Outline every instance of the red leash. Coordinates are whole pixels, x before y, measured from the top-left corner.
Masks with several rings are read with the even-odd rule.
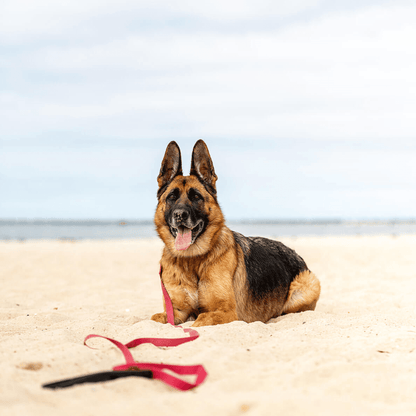
[[[206,371],[202,365],[179,365],[159,364],[136,362],[129,350],[130,349],[145,343],[150,343],[158,347],[174,347],[197,339],[200,336],[196,330],[189,328],[183,328],[174,325],[174,316],[172,302],[162,280],[162,269],[160,268],[161,285],[166,307],[167,319],[168,323],[178,328],[182,328],[184,332],[189,334],[189,336],[180,338],[138,338],[124,345],[118,341],[99,335],[88,335],[84,341],[85,346],[87,340],[94,337],[98,337],[103,338],[111,342],[121,350],[126,360],[126,364],[113,367],[113,371],[144,370],[151,370],[153,374],[153,378],[161,380],[167,384],[180,390],[188,390],[198,386],[204,381],[207,375]],[[197,378],[194,383],[190,383],[184,380],[166,372],[165,370],[169,370],[179,375],[193,375]]]
[[[194,340],[199,337],[198,332],[190,328],[183,328],[174,325],[174,318],[172,302],[164,285],[162,279],[162,269],[160,268],[160,274],[162,290],[165,302],[168,323],[182,330],[190,336],[179,338],[139,338],[125,344],[113,339],[98,335],[91,334],[85,338],[84,344],[88,346],[86,342],[91,338],[97,337],[106,339],[120,349],[127,363],[113,367],[113,371],[92,374],[43,385],[43,387],[52,389],[68,387],[77,384],[113,380],[117,378],[129,376],[135,376],[158,379],[175,388],[183,391],[191,389],[198,386],[205,380],[207,373],[202,365],[177,365],[146,363],[135,361],[129,349],[145,343],[150,343],[158,347],[174,347]],[[176,376],[178,375],[187,375],[196,376],[194,383],[188,382]],[[167,369],[171,373],[166,372]]]

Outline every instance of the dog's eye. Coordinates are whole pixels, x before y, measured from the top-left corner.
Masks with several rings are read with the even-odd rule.
[[[189,198],[193,201],[197,202],[202,200],[203,199],[201,195],[194,193],[196,194],[194,194]]]
[[[200,193],[199,193],[193,188],[191,188],[188,193],[188,196],[189,200],[193,202],[197,202],[203,200],[203,198]]]
[[[168,201],[176,201],[178,199],[178,195],[177,197],[176,193],[172,193],[168,195],[167,198]]]

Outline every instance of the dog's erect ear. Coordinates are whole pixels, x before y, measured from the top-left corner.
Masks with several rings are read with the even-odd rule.
[[[190,174],[196,176],[206,187],[209,192],[214,196],[216,195],[216,182],[218,178],[215,172],[212,160],[209,153],[208,148],[203,140],[198,140],[195,145],[193,149],[192,157],[191,168]]]
[[[168,145],[165,152],[158,178],[157,179],[159,187],[157,195],[158,199],[159,198],[171,181],[177,176],[183,174],[182,171],[181,153],[179,147],[175,141],[171,141]]]

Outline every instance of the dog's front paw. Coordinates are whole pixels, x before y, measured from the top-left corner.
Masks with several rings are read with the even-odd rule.
[[[228,323],[234,321],[238,319],[236,313],[231,311],[229,312],[223,312],[217,311],[215,312],[208,312],[200,314],[192,326],[195,327],[199,327],[203,326],[223,324]]]
[[[151,320],[161,323],[166,324],[167,322],[167,315],[164,311],[163,313],[159,313],[155,314],[151,317]]]

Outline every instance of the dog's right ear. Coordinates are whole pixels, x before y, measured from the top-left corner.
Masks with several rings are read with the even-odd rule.
[[[175,177],[183,174],[182,170],[181,153],[179,147],[175,141],[171,141],[168,145],[166,149],[157,181],[158,181],[159,189],[157,195],[158,199],[162,195],[166,188]]]

